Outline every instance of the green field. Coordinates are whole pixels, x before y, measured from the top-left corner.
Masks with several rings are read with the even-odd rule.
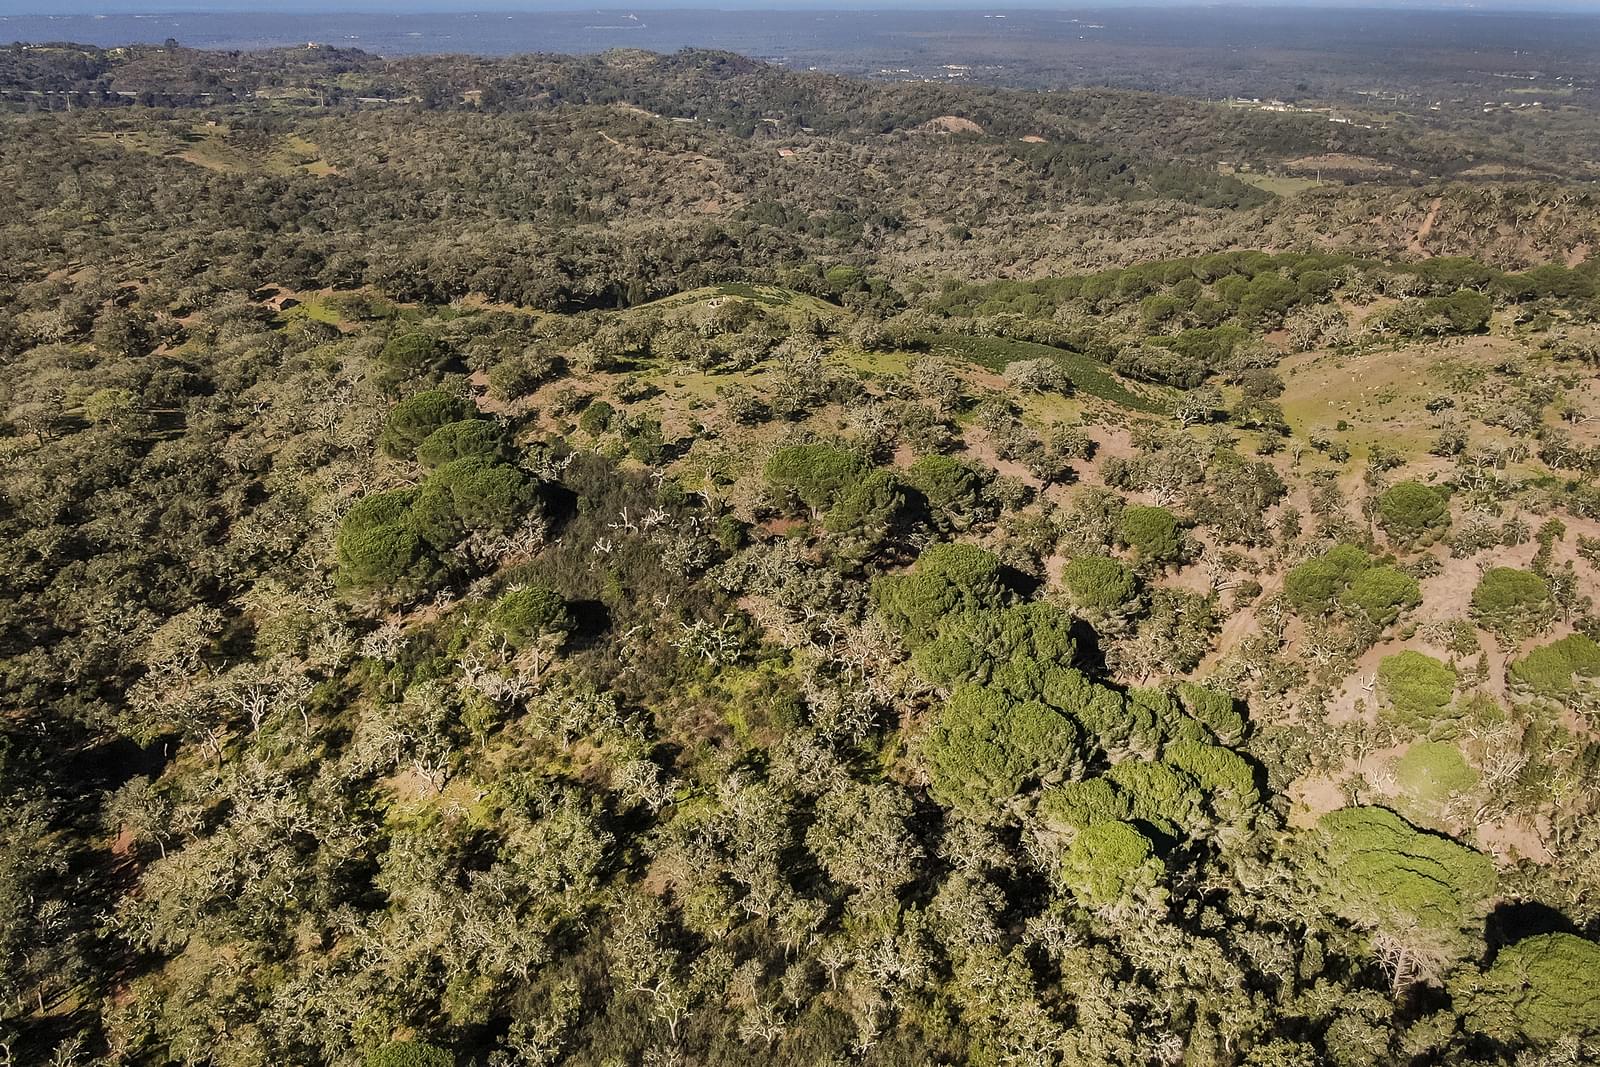
[[[260,144],[248,144],[230,136],[230,127],[225,124],[196,123],[172,136],[163,136],[144,131],[101,132],[91,135],[91,139],[101,143],[115,144],[129,151],[176,158],[209,170],[231,173],[262,173],[275,175],[306,174],[321,177],[335,173],[336,169],[320,157],[320,148],[304,138],[293,134],[272,137]]]
[[[1233,175],[1241,181],[1279,197],[1291,197],[1312,189],[1328,184],[1313,178],[1286,176],[1276,176],[1253,173],[1241,173]]]
[[[704,307],[714,300],[738,299],[756,303],[766,309],[789,315],[818,315],[832,317],[844,313],[842,309],[819,298],[774,285],[738,283],[729,283],[686,291],[638,305],[630,310],[675,311],[693,310]]]

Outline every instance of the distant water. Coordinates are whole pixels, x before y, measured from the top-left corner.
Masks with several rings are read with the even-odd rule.
[[[511,54],[531,52],[590,53],[626,46],[669,52],[689,46],[724,49],[752,55],[773,56],[788,52],[823,53],[844,42],[860,45],[862,33],[874,37],[910,31],[977,31],[999,35],[1006,33],[1008,20],[974,12],[779,12],[671,10],[638,12],[598,11],[576,12],[376,14],[181,13],[158,15],[0,15],[0,42],[68,41],[103,46],[160,42],[172,38],[189,47],[236,50],[302,45],[309,43],[355,47],[382,55],[433,53]]]

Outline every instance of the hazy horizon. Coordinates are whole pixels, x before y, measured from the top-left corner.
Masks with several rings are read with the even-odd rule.
[[[1464,55],[1516,66],[1523,55],[1540,54],[1566,68],[1585,69],[1600,49],[1600,20],[1593,9],[1521,10],[1376,4],[1360,7],[1281,4],[1140,3],[1075,7],[848,6],[813,0],[810,7],[753,5],[746,0],[724,0],[725,6],[576,7],[571,0],[545,0],[546,7],[428,11],[438,0],[413,0],[418,10],[298,10],[294,0],[273,10],[233,9],[238,0],[210,0],[215,10],[0,14],[0,42],[74,42],[103,48],[173,39],[196,49],[247,51],[320,42],[387,56],[439,54],[501,55],[531,53],[595,54],[619,47],[661,52],[705,48],[739,53],[776,63],[853,75],[941,79],[956,76],[1010,85],[1118,84],[1193,93],[1222,80],[1245,94],[1294,92],[1354,63],[1376,78],[1395,63],[1424,63],[1440,77],[1439,92],[1447,92]],[[1163,78],[1135,58],[1163,49]],[[1280,76],[1267,91],[1260,76],[1268,69]],[[1213,73],[1194,80],[1196,62]],[[964,64],[957,76],[947,64]]]
[[[1230,0],[1223,4],[1198,3],[1194,0],[1133,0],[1079,4],[1034,0],[1013,0],[987,5],[966,0],[871,0],[865,4],[841,0],[782,0],[775,4],[749,0],[713,0],[699,3],[680,0],[638,0],[632,3],[604,2],[590,5],[577,0],[470,0],[460,3],[431,0],[341,0],[331,5],[305,0],[269,4],[247,0],[64,0],[46,5],[39,0],[0,0],[0,16],[73,17],[108,15],[243,14],[262,15],[275,14],[451,14],[485,12],[498,13],[696,11],[931,11],[1104,11],[1136,7],[1246,7],[1335,10],[1405,10],[1496,13],[1503,12],[1600,13],[1600,0],[1340,0],[1326,3],[1315,0]]]

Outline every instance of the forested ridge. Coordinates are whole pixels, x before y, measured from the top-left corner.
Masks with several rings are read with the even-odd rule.
[[[0,1063],[253,1065],[788,1064],[1580,1065],[1600,1051],[1599,745],[1600,293],[1591,195],[1579,183],[1430,179],[1472,143],[1301,123],[1141,93],[1047,94],[854,82],[719,55],[384,59],[326,48],[253,54],[53,47],[0,51],[0,439]],[[1301,191],[1243,181],[1237,164],[1335,151],[1393,165]]]

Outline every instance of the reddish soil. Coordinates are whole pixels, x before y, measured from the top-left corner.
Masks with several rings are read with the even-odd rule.
[[[1547,820],[1541,815],[1532,823],[1523,819],[1508,819],[1477,824],[1475,834],[1478,844],[1487,851],[1503,866],[1512,866],[1522,857],[1540,864],[1549,864],[1554,858],[1545,844],[1545,837],[1548,830]]]
[[[1110,458],[1131,459],[1137,455],[1137,450],[1133,447],[1131,434],[1126,428],[1102,425],[1092,427],[1090,432],[1097,446],[1092,458],[1079,464],[1077,470],[1080,481],[1087,484],[1104,485],[1101,469],[1105,462]]]
[[[1324,814],[1344,807],[1347,802],[1346,795],[1336,779],[1329,777],[1309,776],[1291,784],[1288,791],[1292,806],[1288,818],[1290,826],[1302,828],[1310,827]]]
[[[1427,239],[1431,234],[1437,221],[1443,198],[1435,197],[1430,203],[1427,213],[1408,245],[1408,250],[1417,255],[1428,255],[1425,245]]]
[[[998,455],[988,435],[980,431],[976,434],[970,435],[964,450],[969,458],[992,468],[999,474],[1014,477],[1037,489],[1043,486],[1041,480],[1035,477],[1021,464],[1014,461],[1001,459]]]
[[[804,528],[809,524],[803,519],[782,517],[772,519],[761,525],[760,529],[767,534],[778,537],[788,537],[797,530]]]

